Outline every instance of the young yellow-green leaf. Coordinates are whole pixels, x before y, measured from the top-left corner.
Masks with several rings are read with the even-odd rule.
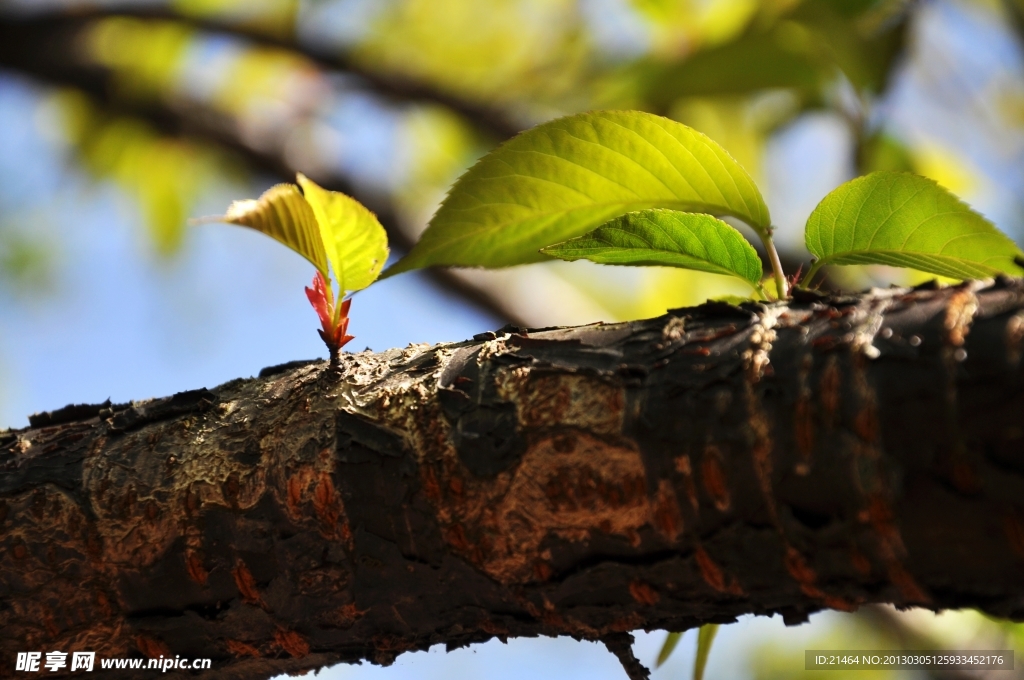
[[[326,277],[328,276],[328,262],[316,217],[310,205],[296,186],[292,184],[278,184],[267,190],[256,200],[250,199],[235,201],[229,206],[225,215],[216,220],[252,228],[274,238],[305,257]],[[211,218],[202,218],[205,222]]]
[[[675,649],[682,635],[680,632],[669,632],[666,637],[655,663],[655,668],[662,666],[668,659]]]
[[[694,665],[694,672],[693,676],[694,680],[702,680],[712,644],[720,624],[705,624],[700,627],[698,633],[697,650]]]
[[[812,213],[806,225],[805,242],[809,251],[818,258],[809,275],[825,264],[880,264],[911,268],[952,278],[982,278],[1001,273],[1021,274],[1021,268],[1014,263],[1014,258],[1024,255],[1016,245],[989,222],[932,180],[908,173],[877,172],[843,184],[825,197]]]
[[[628,265],[654,265],[671,266],[740,277],[756,287],[762,276],[762,265],[756,251],[738,231],[721,220],[705,214],[687,213],[663,209],[649,209],[621,215],[586,235],[542,249],[543,253],[569,261],[584,259],[603,264]]]
[[[319,224],[319,231],[326,254],[342,292],[360,290],[367,287],[377,279],[388,255],[387,238],[386,232],[374,214],[357,201],[342,193],[325,190],[300,173],[297,179]]]
[[[699,132],[668,119],[637,111],[605,111],[580,114],[548,122],[521,134],[489,153],[456,182],[418,243],[405,258],[387,271],[384,276],[431,265],[501,267],[543,260],[538,249],[587,233],[610,219],[630,211],[658,207],[739,217],[763,234],[771,227],[768,210],[752,179],[722,147]]]

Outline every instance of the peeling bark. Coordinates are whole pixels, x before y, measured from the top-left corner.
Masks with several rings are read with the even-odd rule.
[[[104,657],[177,655],[214,658],[213,678],[260,678],[362,659],[387,665],[401,652],[444,642],[451,648],[496,637],[564,635],[607,642],[624,659],[623,634],[636,629],[682,629],[748,614],[780,614],[792,624],[823,608],[850,610],[875,601],[933,608],[976,607],[998,616],[1024,619],[1024,281],[1000,279],[943,289],[896,289],[828,300],[808,294],[790,304],[703,305],[642,322],[542,330],[505,329],[461,343],[344,356],[336,373],[322,361],[264,371],[262,377],[127,405],[76,406],[32,417],[32,427],[0,434],[0,673],[10,674],[18,650],[94,650]]]

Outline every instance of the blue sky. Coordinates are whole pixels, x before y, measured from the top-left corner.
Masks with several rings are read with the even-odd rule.
[[[305,260],[254,231],[226,225],[190,226],[183,251],[169,260],[155,256],[140,225],[137,207],[112,186],[93,184],[69,167],[63,149],[47,140],[38,123],[44,109],[37,92],[25,83],[0,75],[0,120],[10,122],[0,125],[0,210],[4,220],[46,235],[55,245],[54,277],[46,294],[20,294],[0,289],[0,427],[25,427],[29,413],[57,408],[65,404],[152,398],[255,374],[263,367],[296,359],[323,357],[326,352],[316,332],[319,323],[303,292],[314,271]],[[350,332],[357,337],[346,349],[384,349],[416,342],[455,341],[502,324],[497,319],[464,304],[420,273],[387,280],[355,296]],[[217,214],[237,195],[212,193],[196,214]]]

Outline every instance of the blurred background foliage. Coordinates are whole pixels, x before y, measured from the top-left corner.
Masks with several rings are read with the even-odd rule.
[[[476,158],[517,131],[555,116],[593,108],[638,108],[666,115],[702,130],[724,145],[758,180],[769,199],[791,269],[808,259],[799,238],[802,220],[817,200],[842,180],[877,169],[907,169],[932,177],[972,203],[1013,236],[1021,236],[1024,141],[1024,81],[1019,43],[1024,7],[1018,0],[502,0],[484,3],[467,0],[190,0],[121,2],[72,0],[4,0],[0,21],[0,65],[44,85],[50,117],[83,171],[99,182],[112,182],[139,204],[154,250],[172,258],[186,236],[186,219],[206,195],[228,186],[249,187],[301,170],[325,184],[354,194],[379,212],[399,250],[414,241],[452,180]],[[738,291],[716,276],[654,270],[630,272],[554,263],[499,272],[439,272],[439,280],[502,316],[532,325],[632,318]],[[52,247],[29,247],[31,238],[7,224],[0,237],[21,264],[6,269],[5,280],[35,276]],[[916,281],[918,277],[877,268],[844,273],[832,281],[855,287],[891,280]]]
[[[415,241],[452,181],[479,156],[522,129],[557,116],[594,108],[638,108],[666,115],[701,130],[726,147],[758,181],[772,210],[788,269],[810,260],[801,242],[803,222],[818,200],[844,180],[878,169],[911,170],[931,177],[961,196],[1020,242],[1024,233],[1024,0],[351,0],[0,0],[0,300],[28,302],[61,295],[60,274],[77,257],[66,219],[94,195],[116,193],[145,245],[135,256],[157,270],[170,267],[197,237],[186,218],[222,209],[229,199],[253,195],[300,170],[325,186],[355,195],[379,214],[398,253]],[[722,277],[678,270],[612,268],[556,262],[498,271],[433,272],[433,282],[450,292],[445,305],[467,305],[504,320],[535,326],[637,318],[743,291]],[[910,617],[872,609],[828,628],[816,644],[826,647],[1024,645],[1021,629],[968,613]],[[848,288],[923,280],[918,275],[873,267],[833,272],[830,283]],[[758,649],[752,678],[782,678],[804,673],[787,660],[794,650],[775,644]],[[61,159],[59,168],[44,177],[24,159],[40,155],[32,136]]]

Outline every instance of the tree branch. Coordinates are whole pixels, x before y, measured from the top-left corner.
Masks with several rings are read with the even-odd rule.
[[[1024,366],[1024,281],[1000,279],[945,289],[897,289],[825,300],[806,293],[792,303],[735,307],[714,303],[635,323],[480,335],[470,342],[343,356],[340,376],[317,363],[268,369],[258,378],[127,405],[78,406],[32,417],[29,429],[0,433],[0,663],[9,664],[19,650],[95,650],[102,656],[213,658],[212,678],[257,678],[365,659],[386,665],[402,652],[446,642],[449,649],[495,637],[562,635],[602,641],[639,628],[679,630],[749,614],[780,614],[792,624],[825,607],[847,611],[876,601],[935,609],[975,607],[997,616],[1024,619]]]
[[[368,68],[342,51],[316,47],[243,25],[178,13],[165,8],[125,5],[119,6],[84,6],[65,13],[0,13],[0,23],[41,37],[76,34],[97,20],[117,16],[153,20],[168,20],[191,26],[200,31],[233,35],[258,45],[280,49],[301,55],[326,71],[339,71],[358,77],[368,91],[393,102],[426,102],[438,104],[458,113],[481,132],[499,141],[512,137],[523,129],[524,125],[500,108],[465,99],[434,85],[400,75],[385,73]]]
[[[353,195],[377,214],[388,233],[390,242],[398,249],[406,251],[413,245],[408,231],[401,228],[401,218],[396,214],[390,201],[378,194],[367,192],[336,173],[325,176],[294,165],[288,161],[283,149],[254,145],[241,134],[234,120],[190,102],[179,102],[169,99],[122,98],[117,96],[111,71],[86,61],[78,51],[78,35],[90,21],[110,13],[92,7],[72,16],[13,17],[0,12],[0,68],[8,68],[48,84],[73,87],[89,95],[104,113],[111,118],[121,116],[144,120],[162,134],[187,138],[225,150],[240,158],[251,168],[279,177],[284,181],[293,181],[297,171],[305,171],[327,188]],[[531,324],[502,286],[482,286],[456,272],[443,269],[430,269],[427,274],[444,288],[501,319],[523,327]],[[782,252],[783,266],[789,271],[796,271],[805,255]],[[133,16],[148,17],[171,16],[164,10],[148,10],[143,8],[131,11]],[[512,128],[491,127],[491,132],[513,133]],[[766,253],[760,253],[765,266],[770,266]]]
[[[602,641],[610,652],[619,660],[629,680],[649,680],[650,672],[636,657],[633,651],[634,636],[629,633],[613,633],[604,637]]]
[[[79,27],[75,24],[56,28],[48,23],[41,26],[18,20],[13,22],[0,12],[0,68],[8,68],[50,85],[73,87],[87,95],[107,118],[126,117],[143,120],[164,135],[185,138],[223,150],[241,159],[252,169],[279,177],[283,181],[294,181],[296,172],[304,170],[286,162],[283,152],[253,146],[242,138],[234,122],[213,112],[200,110],[194,105],[175,105],[166,101],[133,99],[127,100],[113,96],[112,74],[109,70],[83,62],[75,52]],[[399,227],[401,221],[390,202],[375,194],[368,193],[337,174],[327,176],[311,173],[326,188],[355,196],[377,214],[394,248],[407,251],[413,245],[408,233]],[[525,321],[509,301],[489,294],[450,271],[432,268],[427,273],[435,282],[485,311],[509,322],[524,325]]]

